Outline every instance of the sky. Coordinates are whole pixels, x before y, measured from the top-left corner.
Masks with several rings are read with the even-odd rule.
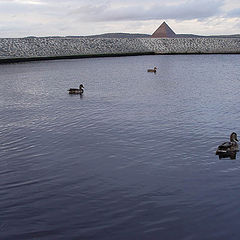
[[[120,0],[116,1],[112,0],[93,0],[89,1],[85,0],[0,0],[0,38],[9,37],[44,36],[67,36],[71,35],[78,36],[85,36],[89,35],[116,32],[152,34],[160,25],[165,20],[175,33],[179,34],[183,33],[188,34],[208,35],[231,34],[240,34],[240,0]]]

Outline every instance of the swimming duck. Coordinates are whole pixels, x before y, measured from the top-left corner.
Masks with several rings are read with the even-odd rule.
[[[148,69],[147,72],[152,72],[156,73],[156,71],[157,67],[152,68],[154,69]]]
[[[75,88],[71,88],[67,91],[69,91],[69,94],[83,94],[84,90],[82,89],[84,88],[83,84],[80,84],[79,89]]]
[[[224,155],[228,154],[230,155],[235,152],[235,154],[238,150],[239,151],[238,145],[237,141],[238,143],[237,135],[235,132],[231,133],[230,138],[230,142],[225,142],[219,146],[218,147],[216,151],[216,155]]]

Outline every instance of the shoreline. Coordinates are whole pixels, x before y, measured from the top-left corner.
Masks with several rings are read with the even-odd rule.
[[[134,52],[132,53],[120,53],[102,54],[96,54],[78,55],[74,55],[58,56],[40,57],[35,57],[11,58],[0,58],[0,64],[7,64],[24,62],[41,61],[55,60],[72,59],[77,59],[92,58],[96,58],[115,57],[136,56],[151,55],[158,55],[154,52]]]
[[[70,59],[74,59],[95,58],[116,57],[138,56],[151,55],[216,55],[214,54],[220,55],[220,54],[224,55],[228,54],[232,55],[236,54],[240,54],[240,52],[216,52],[212,53],[200,52],[195,52],[197,53],[192,52],[188,53],[189,52],[183,53],[184,52],[175,53],[177,52],[171,53],[150,52],[134,52],[132,53],[121,53],[101,54],[97,54],[77,55],[55,56],[43,57],[26,57],[6,58],[0,58],[0,64],[5,64],[18,63],[25,62],[42,61],[57,60]]]

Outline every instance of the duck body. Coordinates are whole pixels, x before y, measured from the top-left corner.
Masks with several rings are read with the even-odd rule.
[[[82,89],[84,88],[82,84],[80,84],[79,89],[77,88],[71,88],[67,91],[69,91],[69,94],[83,94],[84,90]]]
[[[148,69],[147,72],[152,72],[156,73],[157,67],[152,68],[154,69]]]
[[[218,147],[216,151],[216,155],[226,155],[238,152],[239,151],[237,135],[234,131],[230,136],[230,142],[225,142],[219,146]]]

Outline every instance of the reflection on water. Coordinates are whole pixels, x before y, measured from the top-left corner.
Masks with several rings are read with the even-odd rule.
[[[230,152],[226,153],[220,153],[216,154],[220,157],[218,158],[221,159],[229,158],[233,160],[236,159],[237,152]]]
[[[180,56],[148,56],[48,61],[17,64],[0,65],[0,180],[0,239],[7,239],[138,239],[232,239],[238,240],[240,236],[238,222],[240,215],[238,210],[240,193],[238,189],[239,183],[240,164],[238,155],[220,159],[215,154],[219,142],[223,142],[228,136],[229,132],[240,132],[238,120],[240,117],[238,88],[240,88],[240,55],[182,55]],[[85,90],[83,95],[70,96],[66,90],[83,82]],[[146,71],[150,66],[158,66],[157,74],[150,74]],[[232,158],[236,161],[223,161]]]

